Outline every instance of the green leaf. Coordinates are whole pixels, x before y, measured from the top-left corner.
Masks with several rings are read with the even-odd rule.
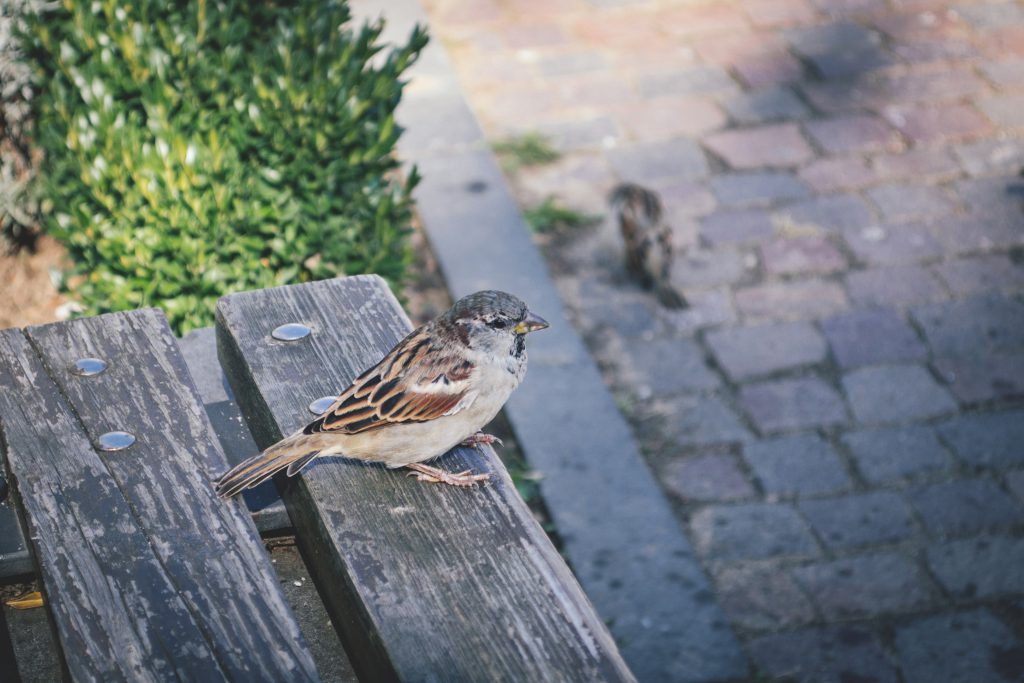
[[[380,24],[352,27],[347,4],[334,0],[284,5],[234,2],[185,4],[145,0],[68,0],[27,19],[23,53],[34,69],[36,140],[45,160],[39,185],[46,229],[66,245],[73,263],[62,283],[82,302],[87,314],[154,304],[163,306],[176,333],[211,323],[216,299],[223,293],[375,269],[397,286],[409,261],[410,193],[419,178],[414,169],[404,184],[392,180],[400,165],[393,153],[400,131],[394,119],[404,73],[426,43],[426,32],[417,26],[406,44],[391,49],[381,61]]]

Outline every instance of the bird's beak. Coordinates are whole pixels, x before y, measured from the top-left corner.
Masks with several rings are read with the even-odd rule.
[[[517,334],[526,334],[530,332],[543,329],[549,327],[549,323],[539,316],[528,310],[526,318],[515,325],[513,331]]]

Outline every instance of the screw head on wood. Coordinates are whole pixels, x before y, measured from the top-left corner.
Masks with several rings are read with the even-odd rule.
[[[270,335],[275,339],[281,341],[295,341],[303,338],[307,336],[311,333],[311,329],[307,326],[299,323],[289,323],[280,326],[274,329]]]
[[[130,433],[122,431],[112,431],[100,435],[97,441],[99,449],[103,451],[118,451],[129,447],[136,441],[136,437]]]
[[[337,398],[336,396],[324,396],[311,402],[308,407],[309,411],[315,415],[320,415],[327,411]]]
[[[107,363],[101,359],[88,357],[77,360],[71,370],[72,374],[84,377],[94,376],[102,373],[108,368]]]

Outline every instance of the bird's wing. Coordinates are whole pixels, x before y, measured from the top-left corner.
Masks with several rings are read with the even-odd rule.
[[[322,416],[305,427],[304,432],[310,434],[319,432],[353,434],[380,428],[390,424],[427,421],[456,413],[468,407],[476,397],[471,379],[476,371],[474,364],[450,350],[432,342],[422,327],[399,343],[384,359],[355,379]]]

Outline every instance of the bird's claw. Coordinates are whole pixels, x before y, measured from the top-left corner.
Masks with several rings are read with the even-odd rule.
[[[489,474],[472,474],[470,469],[455,473],[450,473],[440,469],[416,463],[407,466],[411,471],[408,476],[414,476],[419,481],[431,483],[442,483],[460,487],[467,487],[474,486],[479,482],[489,481]]]
[[[476,447],[482,445],[490,445],[496,443],[503,447],[503,443],[501,439],[493,435],[482,432],[477,432],[477,433],[468,437],[458,444],[467,447]]]

